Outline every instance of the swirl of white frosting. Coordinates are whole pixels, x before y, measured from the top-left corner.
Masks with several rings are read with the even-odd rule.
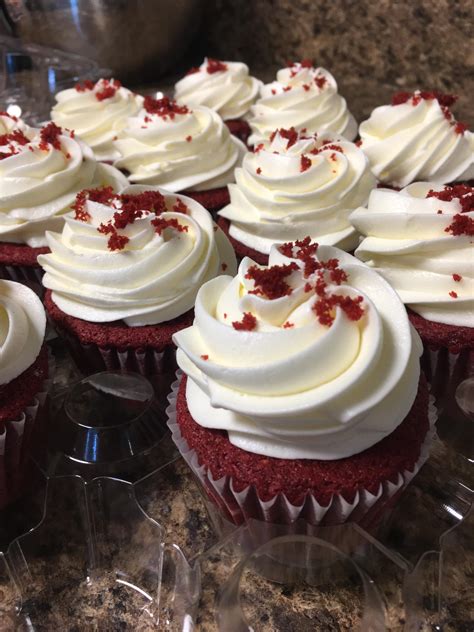
[[[137,114],[143,103],[143,97],[132,92],[115,80],[101,79],[94,84],[90,82],[59,92],[55,97],[57,102],[51,112],[51,119],[60,126],[72,130],[91,147],[97,160],[104,161],[114,161],[119,155],[112,141],[126,125],[128,118]]]
[[[0,280],[0,385],[7,384],[29,368],[35,361],[39,354],[44,341],[46,325],[46,318],[43,306],[37,295],[30,289],[22,284],[5,280]]]
[[[284,256],[274,245],[270,254],[270,266],[296,263],[298,268],[285,277],[292,293],[271,300],[253,292],[254,284],[247,276],[253,263],[249,258],[243,259],[236,278],[220,277],[203,286],[197,296],[194,325],[174,335],[179,366],[188,375],[187,402],[191,415],[198,424],[208,428],[227,430],[231,443],[250,452],[287,459],[303,458],[331,460],[346,457],[364,450],[390,434],[405,418],[414,400],[418,387],[421,341],[409,323],[405,308],[396,293],[382,277],[347,253],[329,246],[320,246],[316,255],[320,262],[338,257],[348,277],[339,286],[324,273],[330,292],[353,298],[361,295],[364,314],[359,320],[353,320],[336,306],[331,326],[321,324],[313,309],[318,298],[306,284],[316,281],[315,273],[305,278],[302,261]],[[234,328],[246,312],[256,318],[256,327],[249,331]]]
[[[205,58],[200,67],[193,70],[175,84],[175,97],[179,102],[194,106],[203,105],[216,111],[223,120],[235,119],[244,116],[257,98],[261,82],[253,77],[249,76],[249,68],[242,62],[216,62]]]
[[[309,134],[323,129],[332,131],[343,136],[352,142],[357,135],[357,123],[347,107],[345,99],[338,94],[337,84],[333,76],[323,68],[315,68],[306,64],[295,63],[290,67],[278,70],[276,81],[261,87],[260,98],[251,108],[251,114],[248,120],[253,133],[249,138],[249,144],[256,144],[269,137],[274,130],[281,127],[286,128],[294,127],[298,130],[304,130]]]
[[[18,117],[9,115],[7,112],[0,112],[0,136],[11,133],[13,131],[18,129],[24,132],[29,129],[30,129],[24,121]]]
[[[46,233],[51,254],[40,255],[38,259],[45,271],[43,285],[52,290],[52,299],[61,310],[67,314],[90,322],[108,322],[122,320],[129,326],[153,325],[168,321],[181,315],[193,307],[198,289],[205,282],[226,270],[235,270],[236,264],[233,249],[224,234],[216,227],[207,211],[193,200],[153,188],[164,195],[167,210],[160,215],[159,219],[177,221],[180,229],[169,227],[158,232],[153,224],[156,214],[145,210],[142,216],[118,231],[120,235],[129,239],[123,249],[110,250],[108,243],[110,235],[97,231],[100,225],[113,221],[114,215],[121,206],[120,201],[104,204],[87,200],[85,208],[89,216],[87,221],[78,220],[69,214],[62,233]],[[123,190],[122,194],[136,194],[149,191],[150,187],[131,186]],[[180,199],[187,207],[186,213],[176,212],[173,207]]]
[[[361,123],[359,130],[362,143],[361,147],[368,157],[373,171],[380,181],[402,187],[416,181],[435,181],[445,183],[474,179],[474,134],[458,126],[447,108],[441,106],[437,99],[418,98],[414,92],[416,98],[397,105],[386,105],[375,108],[368,120]]]
[[[0,160],[0,241],[26,244],[32,247],[42,247],[47,245],[45,234],[47,230],[61,230],[64,223],[64,215],[69,212],[77,194],[81,189],[102,186],[112,186],[116,191],[127,185],[128,181],[117,169],[97,162],[88,146],[66,132],[60,134],[57,138],[58,147],[42,140],[42,131],[30,128],[25,130],[23,144],[13,140],[0,147],[0,152],[12,154]],[[49,129],[55,124],[49,124],[42,129]]]
[[[356,251],[356,255],[382,274],[397,292],[404,303],[426,319],[452,325],[472,327],[474,322],[474,250],[471,236],[464,234],[455,235],[446,230],[461,211],[460,200],[443,201],[435,197],[426,197],[430,190],[441,191],[443,186],[425,182],[408,185],[404,190],[375,189],[370,195],[368,208],[358,208],[349,219],[365,237]],[[474,223],[474,212],[461,213],[467,219]]]
[[[243,244],[268,255],[272,244],[299,239],[307,235],[320,244],[333,245],[348,251],[355,248],[359,237],[347,218],[352,210],[365,203],[375,182],[364,153],[354,144],[330,132],[323,131],[310,137],[297,133],[294,129],[277,131],[271,140],[264,141],[244,157],[242,168],[236,169],[236,184],[229,184],[231,203],[218,213],[231,222],[230,235]]]
[[[165,98],[158,100],[166,104],[159,114],[143,109],[138,116],[129,119],[127,127],[119,137],[115,144],[122,157],[114,163],[117,168],[128,170],[130,182],[145,185],[158,185],[174,192],[185,190],[206,190],[225,186],[234,180],[234,169],[240,165],[245,149],[243,143],[230,134],[229,130],[217,113],[205,107],[196,107],[191,111],[186,106],[178,107]]]

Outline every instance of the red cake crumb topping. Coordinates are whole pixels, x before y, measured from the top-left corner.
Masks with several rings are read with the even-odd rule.
[[[123,250],[128,242],[130,241],[128,237],[124,235],[119,235],[116,231],[113,232],[108,241],[108,246],[109,250],[113,251],[118,250]]]
[[[76,195],[75,203],[70,206],[75,212],[75,219],[80,221],[87,222],[90,218],[90,214],[85,209],[85,204],[88,199],[95,202],[106,204],[110,203],[115,196],[115,194],[111,186],[107,187],[102,187],[94,189],[87,189],[83,190]]]
[[[306,156],[303,153],[300,158],[300,172],[304,172],[309,169],[312,165],[312,163],[311,159]]]
[[[102,101],[109,98],[112,98],[120,88],[122,84],[117,80],[103,80],[100,82],[101,90],[95,93],[95,96],[98,101]]]
[[[256,173],[259,175],[262,173],[262,169],[259,167],[256,169]]]
[[[315,77],[314,81],[318,88],[321,89],[324,87],[327,82],[327,80],[324,76],[320,75],[319,75]]]
[[[443,214],[443,211],[440,209],[438,209],[437,212],[437,214]]]
[[[286,147],[288,149],[295,144],[298,139],[298,133],[294,127],[287,129],[281,128],[274,131],[270,136],[270,141],[273,141],[277,133],[283,138],[288,140]]]
[[[186,105],[178,105],[176,101],[166,96],[160,99],[155,99],[147,95],[144,100],[144,108],[148,113],[157,115],[166,120],[167,118],[174,119],[177,114],[186,114],[191,112]]]
[[[188,142],[191,142],[192,140],[192,136],[190,135],[189,134],[186,138],[187,143]]]
[[[165,229],[170,228],[177,230],[179,232],[188,232],[188,226],[180,224],[176,218],[170,218],[166,219],[162,217],[158,217],[150,221],[155,228],[155,232],[160,235]]]
[[[289,322],[291,321],[286,321],[283,326],[283,328],[292,328],[294,327],[294,323]]]
[[[117,197],[121,202],[121,208],[123,212],[132,214],[137,211],[147,211],[158,215],[167,210],[164,196],[158,191],[146,191],[138,194],[123,194]]]
[[[77,92],[81,92],[92,91],[94,87],[94,82],[90,80],[84,80],[81,84],[80,82],[75,85],[75,89]]]
[[[202,353],[201,358],[206,361],[209,359],[209,355],[205,354],[203,354]]]
[[[241,321],[233,321],[232,324],[233,328],[240,331],[251,331],[255,329],[257,324],[257,321],[254,315],[249,312],[245,312],[243,317]]]
[[[454,126],[454,132],[460,135],[464,134],[464,132],[468,130],[468,126],[464,123],[460,122],[456,122]]]
[[[276,90],[275,89],[271,89],[272,96],[273,95],[277,94],[276,93]]]
[[[413,93],[405,92],[399,92],[392,96],[392,104],[394,106],[410,102],[412,106],[416,106],[423,100],[437,100],[440,106],[444,116],[452,125],[456,134],[462,135],[468,128],[466,124],[455,121],[454,117],[450,109],[456,102],[459,96],[449,94],[445,94],[438,91],[433,91],[429,92],[425,91],[418,91]]]
[[[19,130],[14,130],[12,133],[6,134],[0,136],[0,146],[8,146],[8,152],[0,152],[0,160],[10,157],[19,153],[19,152],[13,143],[23,146],[27,145],[31,141]],[[30,145],[30,150],[33,151],[33,149]]]
[[[360,138],[359,140],[355,142],[355,144],[357,147],[361,147],[363,143],[363,142]]]
[[[303,84],[302,86],[305,91],[309,91],[311,87],[309,84]]]
[[[448,295],[454,299],[458,298],[458,296],[456,292],[454,291],[450,291]]]
[[[39,145],[40,149],[44,151],[48,151],[48,145],[52,145],[56,150],[61,150],[61,145],[59,137],[63,132],[61,127],[57,126],[54,122],[51,122],[40,130],[40,137],[41,141]]]
[[[276,265],[266,268],[260,268],[254,265],[249,268],[244,278],[254,280],[254,290],[248,293],[259,295],[271,300],[277,299],[292,294],[292,289],[285,280],[293,272],[299,269],[297,263],[293,262],[286,265]]]
[[[221,266],[222,271],[226,272],[225,271],[227,270],[228,266],[226,263],[222,263]]]
[[[225,71],[228,69],[228,65],[221,61],[212,58],[208,58],[208,62],[206,68],[207,73],[210,74],[215,74],[213,73]]]
[[[283,89],[284,92],[288,92],[292,90],[292,86],[285,86]]]
[[[5,111],[0,111],[0,116],[2,116],[7,117],[16,122],[18,122],[19,118],[13,115],[12,115]]]
[[[474,236],[474,219],[466,215],[460,214],[454,215],[452,223],[444,231],[450,233],[454,236],[462,236],[460,235]]]
[[[337,307],[341,308],[350,320],[357,321],[363,316],[364,311],[360,304],[363,300],[363,296],[359,296],[354,299],[348,296],[338,295],[332,295],[319,298],[313,306],[313,310],[317,316],[320,323],[328,326],[332,325],[334,318],[332,311]]]
[[[264,143],[260,143],[254,147],[253,152],[254,153],[259,153],[264,147]]]
[[[189,210],[189,208],[179,197],[172,208],[173,211],[178,213],[187,214]]]
[[[200,71],[200,67],[192,67],[187,71],[186,76],[189,75],[195,74],[199,72]]]
[[[431,190],[426,194],[426,198],[434,197],[442,201],[451,201],[454,199],[458,199],[461,206],[461,213],[464,213],[474,211],[474,187],[463,184],[459,184],[455,185],[446,185],[443,190],[439,191]]]
[[[460,282],[462,280],[462,276],[456,273],[454,273],[453,272],[452,277],[455,282]]]

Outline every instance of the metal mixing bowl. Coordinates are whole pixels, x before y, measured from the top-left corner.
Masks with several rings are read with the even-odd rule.
[[[3,0],[3,5],[15,34],[25,42],[32,42],[85,56],[97,61],[100,66],[111,68],[115,76],[126,81],[137,82],[156,78],[173,67],[189,46],[200,24],[204,0],[28,0]]]

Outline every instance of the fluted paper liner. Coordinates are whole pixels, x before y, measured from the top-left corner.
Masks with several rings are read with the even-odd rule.
[[[289,524],[299,520],[303,520],[313,526],[341,524],[348,521],[371,525],[383,510],[394,502],[416,474],[428,458],[431,444],[435,435],[435,425],[437,418],[434,398],[430,395],[429,408],[429,419],[430,427],[421,447],[418,459],[413,469],[400,472],[396,482],[387,480],[380,484],[376,495],[365,489],[357,491],[353,502],[349,502],[340,494],[334,495],[327,506],[321,505],[312,494],[307,493],[302,505],[293,505],[284,494],[280,493],[270,500],[266,501],[260,499],[254,486],[249,486],[240,492],[235,490],[232,477],[226,476],[216,480],[204,465],[200,465],[196,452],[190,448],[180,431],[176,415],[176,401],[182,373],[179,369],[168,397],[169,405],[166,411],[173,440],[181,454],[209,496],[224,514],[226,518],[236,524],[241,524],[251,519],[267,522]]]
[[[454,394],[457,387],[462,381],[473,375],[474,371],[474,349],[466,348],[457,353],[453,353],[446,348],[434,349],[425,347],[422,359],[422,367],[430,384],[432,393],[435,397],[438,408],[443,409],[454,398]]]
[[[0,279],[3,279],[18,282],[31,288],[35,293],[41,297],[44,295],[44,288],[42,284],[42,279],[44,272],[42,268],[38,266],[32,266],[12,265],[0,264]]]
[[[0,433],[0,510],[16,499],[21,492],[32,445],[32,434],[41,431],[43,425],[47,420],[46,414],[47,410],[47,397],[52,384],[52,379],[54,371],[54,360],[50,355],[48,363],[48,376],[44,381],[39,392],[34,395],[30,404],[21,414],[19,418],[3,422],[3,429]]]

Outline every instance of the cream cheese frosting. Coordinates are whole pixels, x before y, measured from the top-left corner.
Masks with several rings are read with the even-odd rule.
[[[114,79],[101,79],[95,83],[86,81],[72,88],[61,91],[55,97],[57,102],[51,112],[51,119],[59,125],[68,129],[75,130],[76,134],[91,147],[97,160],[106,161],[112,161],[120,157],[113,143],[115,137],[125,126],[129,117],[136,115],[143,105],[143,97],[123,87],[119,81]]]
[[[145,185],[158,185],[174,192],[185,190],[197,191],[212,189],[225,186],[234,180],[234,169],[240,165],[245,149],[243,143],[231,135],[227,127],[217,113],[201,105],[190,110],[186,105],[180,105],[166,97],[157,100],[146,96],[144,107],[137,116],[129,119],[126,129],[121,133],[115,144],[122,157],[115,162],[115,166],[128,172],[130,182]]]
[[[64,131],[53,123],[49,123],[40,130],[29,128],[24,131],[16,130],[0,138],[0,242],[25,244],[32,247],[42,247],[47,245],[45,234],[46,230],[61,230],[64,223],[64,215],[70,211],[78,191],[87,187],[110,186],[117,190],[127,185],[128,181],[118,170],[108,165],[101,164],[96,161],[89,147],[75,137],[73,133]]]
[[[46,325],[46,318],[43,306],[37,295],[30,289],[22,284],[5,280],[0,280],[0,385],[4,385],[10,382],[30,367],[35,361],[39,354],[44,341]]]
[[[197,294],[194,325],[174,335],[179,366],[187,375],[187,403],[194,421],[205,427],[227,431],[231,443],[250,452],[278,458],[339,459],[363,451],[392,432],[407,415],[416,395],[420,370],[421,341],[409,322],[404,306],[395,292],[382,277],[347,253],[329,246],[317,246],[308,239],[271,248],[269,267],[255,265],[248,257],[241,261],[237,277],[222,276],[205,284]]]
[[[367,202],[370,191],[375,185],[376,181],[370,170],[366,156],[356,145],[333,133],[324,131],[308,136],[292,128],[276,130],[270,138],[257,145],[252,152],[246,154],[241,168],[235,169],[236,184],[229,184],[231,203],[218,213],[230,221],[229,234],[243,245],[268,255],[273,244],[294,240],[307,235],[321,244],[333,245],[349,251],[358,245],[358,234],[350,223],[348,217],[352,210]]]
[[[325,69],[320,67],[316,68],[307,59],[279,70],[275,81],[261,87],[259,100],[251,107],[251,113],[248,120],[252,130],[248,144],[256,144],[269,137],[274,130],[280,127],[286,128],[295,127],[298,131],[303,130],[309,133],[317,132],[323,129],[332,131],[343,136],[352,142],[357,135],[357,123],[347,107],[345,99],[338,94],[337,84],[333,76]]]
[[[367,208],[358,208],[350,217],[353,224],[365,236],[355,254],[383,275],[398,293],[404,303],[414,311],[428,320],[452,325],[472,327],[474,323],[474,189],[463,185],[447,186],[419,181],[399,191],[378,188],[371,193]]]
[[[257,98],[261,82],[257,79],[249,75],[249,68],[242,62],[224,62],[209,58],[205,58],[201,66],[190,69],[187,75],[175,84],[175,97],[178,102],[193,106],[203,105],[216,111],[223,120],[235,119],[243,117]]]
[[[362,148],[368,157],[373,171],[380,181],[402,187],[416,181],[435,181],[445,183],[474,179],[474,134],[466,129],[464,125],[456,121],[449,108],[457,99],[449,95],[416,91],[412,94],[408,93],[400,93],[394,96],[392,104],[378,107],[373,111],[369,119],[361,124],[359,130]]]
[[[74,317],[93,322],[108,322],[122,320],[129,326],[154,325],[176,318],[192,308],[198,290],[202,284],[227,270],[232,273],[236,266],[234,251],[225,235],[216,227],[207,211],[193,200],[155,188],[130,186],[117,196],[109,189],[87,191],[78,197],[75,215],[68,215],[62,233],[47,232],[47,241],[52,253],[38,256],[38,261],[45,271],[42,284],[52,291],[52,299],[63,312]]]
[[[11,133],[16,130],[20,130],[24,132],[29,128],[25,122],[20,118],[11,115],[6,112],[0,112],[0,136]]]

